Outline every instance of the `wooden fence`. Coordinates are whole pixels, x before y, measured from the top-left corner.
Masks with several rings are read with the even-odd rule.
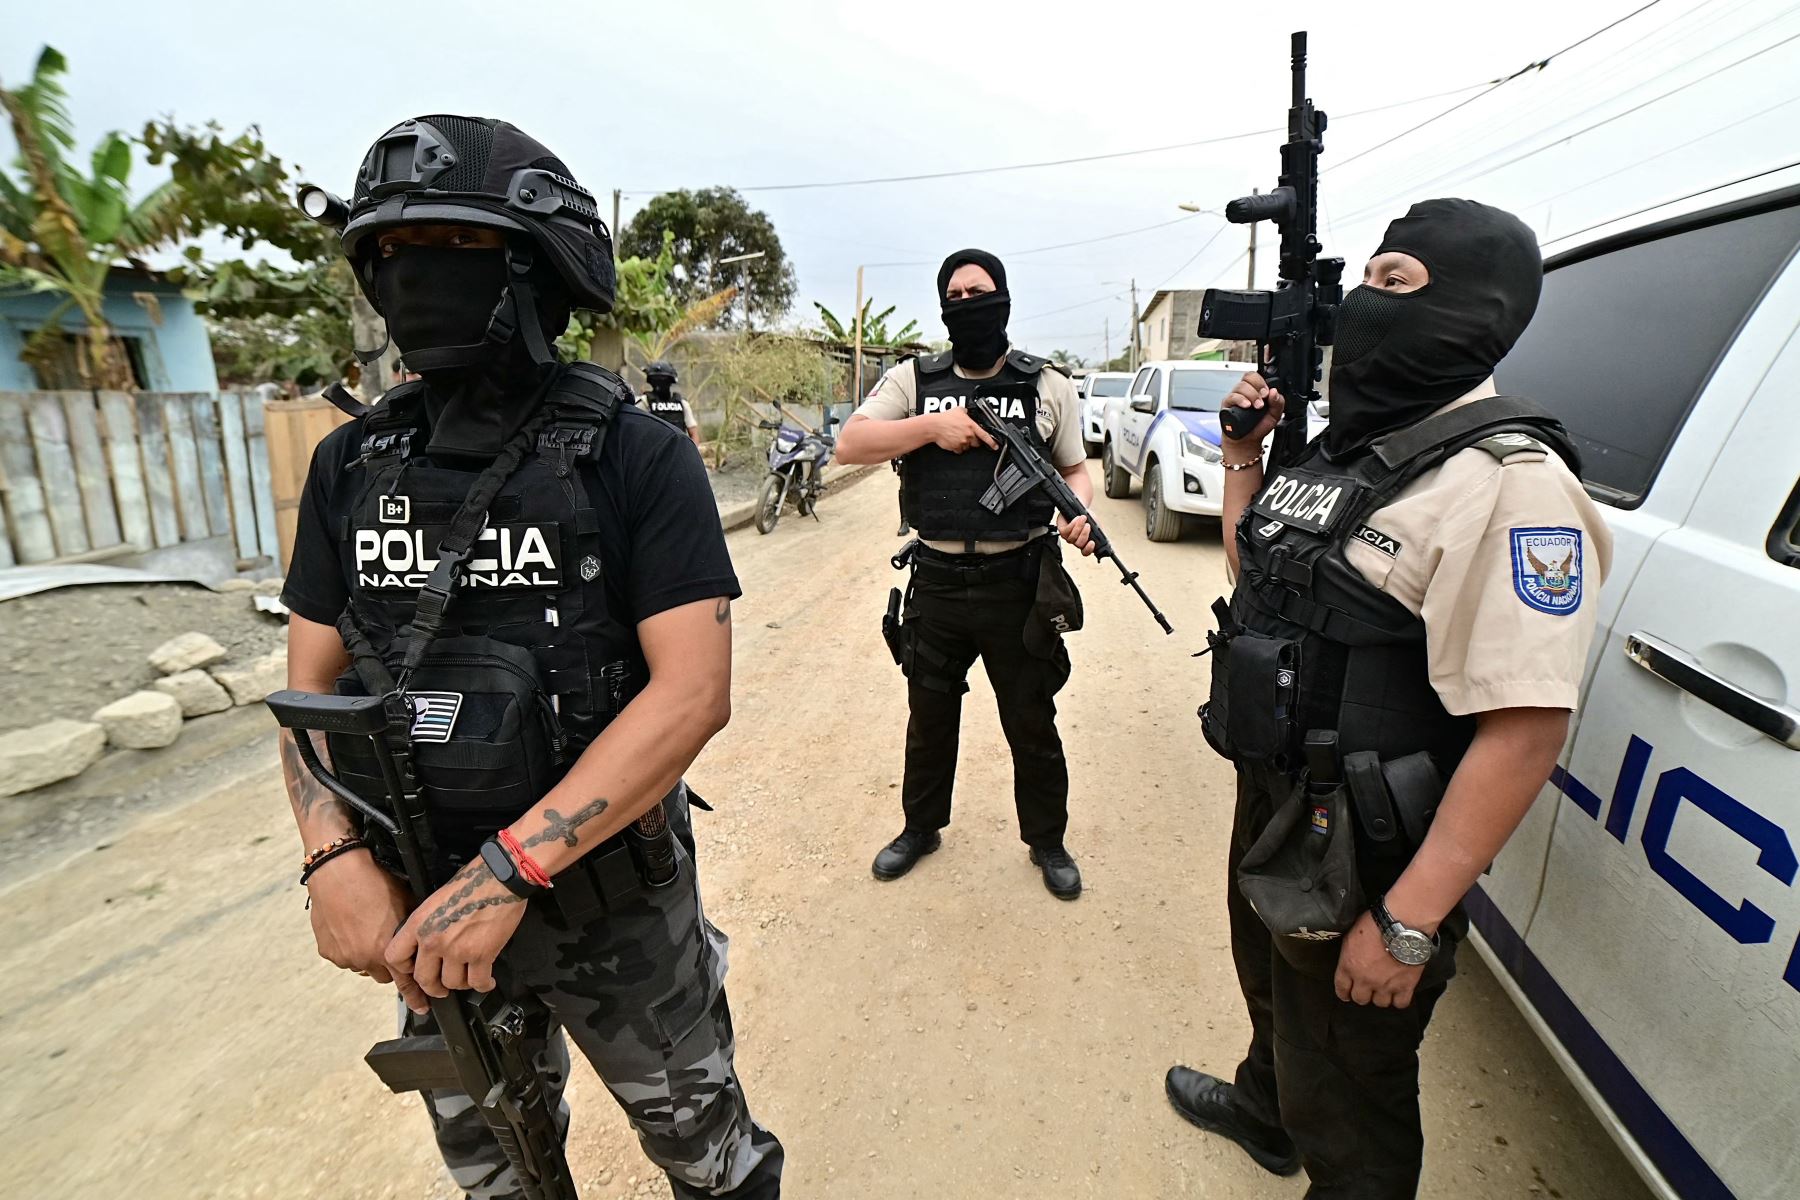
[[[147,550],[229,534],[240,559],[278,556],[277,526],[261,400],[253,393],[46,392],[0,392],[0,563],[0,567],[99,556],[121,549]]]

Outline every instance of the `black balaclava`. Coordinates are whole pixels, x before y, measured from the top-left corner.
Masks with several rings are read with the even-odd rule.
[[[978,249],[963,249],[947,257],[938,274],[937,283],[943,318],[952,346],[954,364],[970,370],[985,370],[994,366],[1008,350],[1006,328],[1010,314],[1010,300],[1004,266],[996,256]],[[950,277],[961,266],[967,264],[979,265],[992,277],[996,291],[954,301],[943,299]]]
[[[1520,219],[1502,210],[1463,199],[1434,199],[1414,204],[1405,217],[1392,221],[1376,254],[1397,251],[1417,257],[1429,270],[1429,283],[1413,293],[1392,293],[1363,284],[1348,291],[1339,310],[1329,385],[1330,414],[1324,440],[1327,456],[1338,460],[1353,455],[1384,434],[1417,422],[1487,379],[1529,324],[1541,292],[1542,264],[1536,236]]]
[[[507,255],[503,250],[404,245],[375,264],[375,286],[390,335],[403,354],[483,343],[508,281]],[[529,414],[549,367],[534,361],[517,333],[509,341],[489,343],[476,362],[421,371],[427,385],[426,406],[433,430],[427,452],[443,455],[492,458]],[[567,325],[571,311],[566,289],[552,272],[533,268],[532,280],[537,318],[548,339],[554,339]]]

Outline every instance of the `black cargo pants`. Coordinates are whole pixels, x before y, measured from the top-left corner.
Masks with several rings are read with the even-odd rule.
[[[999,717],[1013,758],[1015,803],[1022,841],[1035,848],[1061,846],[1067,825],[1068,770],[1056,722],[1055,696],[1071,673],[1067,650],[1056,637],[1051,657],[1039,657],[1026,647],[1025,629],[1032,616],[1039,568],[1061,566],[1054,539],[1046,535],[1023,549],[1000,555],[936,555],[920,546],[907,596],[904,631],[912,647],[908,678],[909,716],[902,797],[907,830],[930,832],[949,825],[959,746],[962,701],[968,670],[979,657],[995,692]]]
[[[1448,920],[1440,933],[1441,943],[1407,1009],[1383,1008],[1338,1000],[1333,981],[1339,942],[1300,944],[1304,968],[1284,955],[1237,885],[1237,866],[1293,785],[1287,776],[1264,766],[1244,765],[1238,768],[1236,812],[1228,860],[1228,906],[1233,959],[1252,1025],[1252,1042],[1234,1080],[1242,1105],[1255,1119],[1284,1127],[1299,1149],[1310,1181],[1309,1200],[1410,1200],[1416,1193],[1424,1148],[1418,1094],[1419,1048],[1434,1008],[1453,973],[1460,923]],[[1358,860],[1367,890],[1379,894],[1397,871],[1368,867]]]

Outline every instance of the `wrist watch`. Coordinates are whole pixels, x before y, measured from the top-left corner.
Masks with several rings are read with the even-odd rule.
[[[1387,908],[1384,897],[1374,904],[1371,913],[1382,937],[1386,950],[1396,961],[1409,966],[1421,966],[1429,962],[1438,948],[1439,938],[1408,927],[1396,919]]]
[[[547,890],[534,884],[523,876],[511,856],[496,838],[490,838],[481,844],[479,852],[482,859],[498,882],[513,894],[529,900]]]

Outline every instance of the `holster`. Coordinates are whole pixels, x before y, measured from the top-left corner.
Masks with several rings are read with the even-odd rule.
[[[1303,774],[1240,862],[1236,884],[1274,936],[1280,952],[1295,968],[1312,975],[1329,974],[1335,965],[1338,943],[1366,907],[1358,876],[1356,848],[1346,784],[1316,789]]]
[[[891,588],[886,611],[882,620],[882,635],[896,664],[904,667],[905,653],[905,638],[901,616],[902,593],[899,588]]]

